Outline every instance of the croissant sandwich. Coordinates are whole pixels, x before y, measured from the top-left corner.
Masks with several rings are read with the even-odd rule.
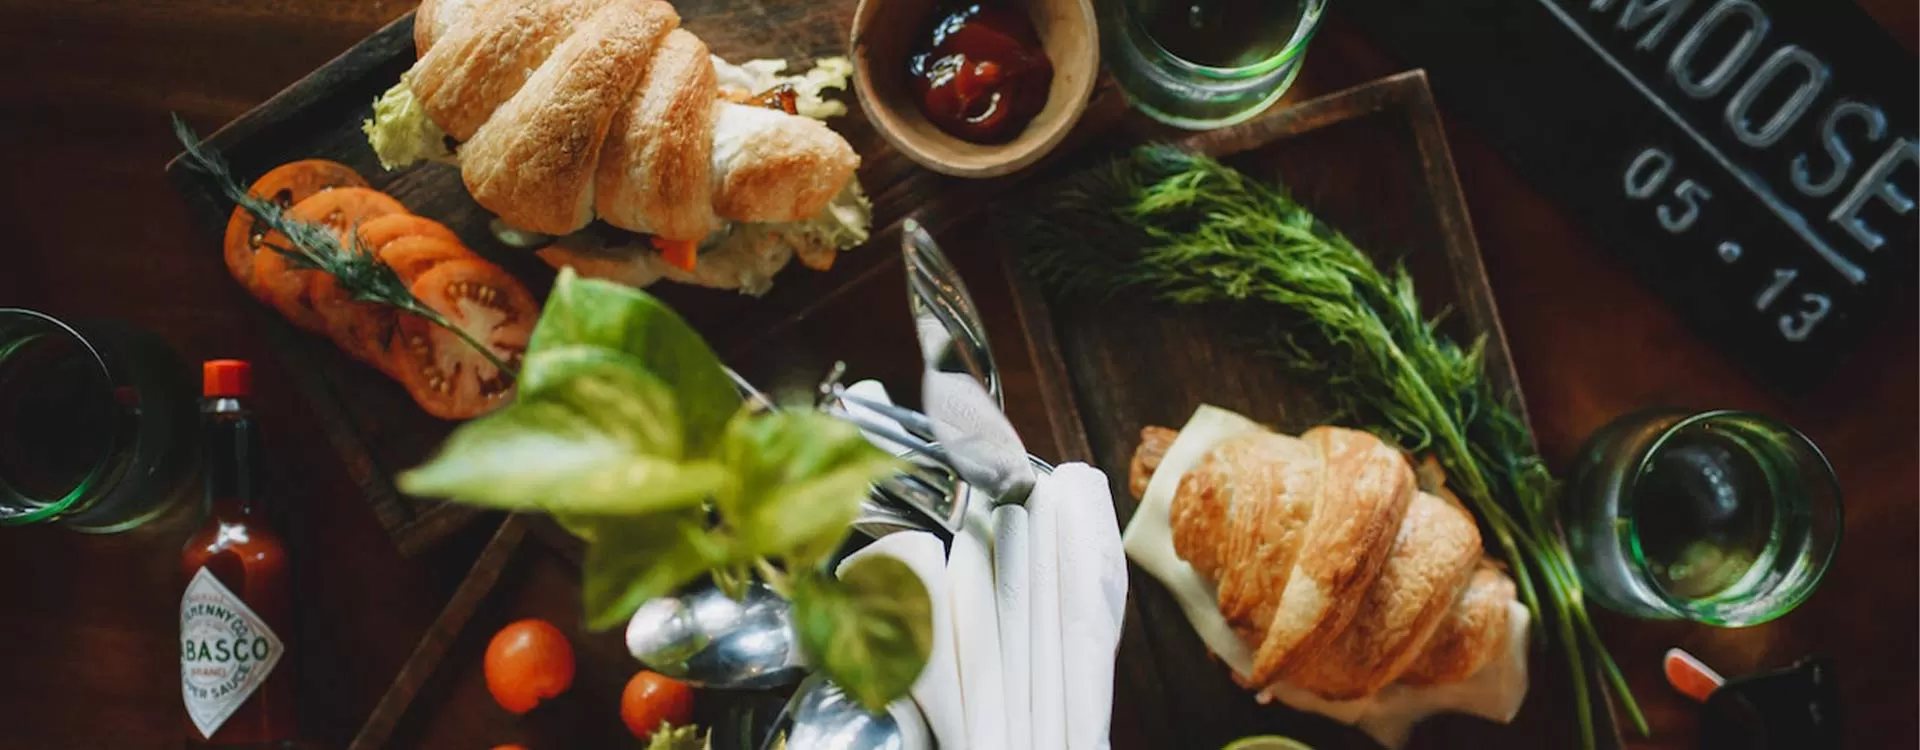
[[[1333,701],[1368,697],[1392,682],[1438,683],[1465,679],[1497,653],[1506,632],[1504,600],[1514,599],[1514,585],[1485,560],[1472,516],[1454,503],[1416,488],[1414,473],[1402,454],[1367,432],[1317,426],[1297,438],[1265,431],[1245,432],[1222,441],[1181,478],[1170,512],[1174,551],[1216,586],[1221,613],[1255,653],[1252,673],[1236,676],[1249,687],[1263,687],[1281,679]],[[1177,432],[1152,426],[1144,431],[1132,473],[1139,492]]]
[[[847,141],[815,118],[838,112],[818,92],[845,85],[845,61],[826,61],[806,77],[779,77],[780,66],[759,61],[737,68],[711,55],[702,40],[682,28],[673,6],[660,0],[424,0],[414,19],[418,62],[377,103],[364,129],[384,165],[391,169],[425,159],[455,162],[472,197],[519,235],[558,237],[541,255],[550,263],[641,286],[663,277],[755,293],[796,253],[810,267],[825,269],[838,251],[865,241],[869,209],[852,176],[860,161]]]
[[[1232,413],[1204,406],[1183,431],[1146,427],[1132,461],[1129,488],[1143,501],[1126,533],[1128,554],[1170,586],[1207,644],[1233,668],[1235,681],[1263,695],[1352,722],[1370,715],[1384,696],[1429,707],[1459,700],[1450,707],[1499,719],[1511,716],[1525,687],[1522,647],[1526,610],[1515,603],[1515,585],[1485,554],[1474,518],[1438,486],[1420,488],[1414,469],[1399,450],[1364,431],[1322,426],[1295,437],[1264,429]],[[1418,691],[1459,685],[1452,696],[1406,699]],[[1400,736],[1416,717],[1385,733]]]

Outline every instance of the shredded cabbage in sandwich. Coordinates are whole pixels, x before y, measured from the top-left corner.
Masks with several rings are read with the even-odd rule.
[[[872,206],[854,179],[817,215],[804,221],[774,224],[735,224],[702,242],[702,264],[717,250],[734,250],[726,255],[763,255],[752,251],[771,239],[781,239],[802,257],[856,247],[868,240]],[[412,70],[374,102],[372,117],[363,122],[363,130],[384,169],[395,170],[426,160],[457,165],[458,156],[445,132],[430,119],[410,89]],[[846,104],[825,98],[826,90],[847,89],[853,68],[846,57],[819,58],[811,69],[801,74],[786,74],[785,60],[760,59],[735,65],[715,56],[713,60],[721,87],[753,95],[785,84],[795,89],[797,114],[819,120],[846,114]],[[735,271],[729,285],[763,291],[769,273],[756,267],[750,271]],[[678,268],[662,273],[676,278]],[[748,264],[761,267],[767,262]]]
[[[374,102],[372,118],[365,120],[362,127],[383,168],[391,171],[422,161],[454,163],[457,157],[449,147],[447,134],[429,117],[411,90],[412,71],[408,70],[398,82]]]

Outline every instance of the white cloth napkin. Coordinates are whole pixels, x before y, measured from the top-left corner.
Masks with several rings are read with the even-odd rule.
[[[1030,535],[1029,583],[1032,600],[1030,628],[1030,670],[1032,746],[1035,750],[1062,750],[1067,749],[1065,676],[1061,637],[1062,599],[1058,550],[1063,508],[1058,485],[1045,476],[1028,500]]]
[[[1062,465],[1040,482],[1028,504],[1033,514],[1054,516],[1055,532],[1050,538],[1057,564],[1060,607],[1059,642],[1065,695],[1064,733],[1066,750],[1103,750],[1108,749],[1116,653],[1123,621],[1127,590],[1126,564],[1108,480],[1104,473],[1080,462]]]
[[[968,374],[927,370],[922,375],[922,397],[925,413],[935,421],[935,436],[944,446],[958,474],[978,486],[1000,488],[1018,485],[1029,488],[1036,479],[1023,443],[998,404],[980,383]]]
[[[994,509],[994,562],[997,608],[1000,629],[1007,723],[1008,750],[1032,750],[1032,682],[1027,673],[1034,665],[1031,648],[1033,621],[1031,588],[1029,511],[1023,506],[1009,505]]]
[[[983,512],[967,514],[964,527],[954,537],[947,566],[961,686],[969,747],[979,750],[1007,747],[1007,705],[991,546],[991,517]]]
[[[920,707],[942,750],[969,748],[958,664],[944,545],[938,537],[926,532],[902,532],[888,535],[849,556],[839,567],[842,571],[852,562],[871,555],[885,555],[901,560],[915,572],[926,586],[932,605],[933,645],[927,664],[911,689],[911,694]]]

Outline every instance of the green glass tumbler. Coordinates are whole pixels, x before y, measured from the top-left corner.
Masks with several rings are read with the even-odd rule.
[[[1611,610],[1646,619],[1682,619],[1729,627],[1755,625],[1780,617],[1798,606],[1816,589],[1838,547],[1844,525],[1840,489],[1830,464],[1808,437],[1780,422],[1751,412],[1654,409],[1623,416],[1596,433],[1584,447],[1562,495],[1559,519],[1587,596]]]
[[[1188,129],[1203,130],[1240,123],[1264,111],[1287,91],[1304,61],[1306,48],[1321,20],[1327,0],[1099,0],[1103,62],[1136,108],[1161,122]]]
[[[185,364],[153,333],[111,320],[64,321],[30,310],[0,307],[0,526],[53,523],[92,534],[130,530],[174,509],[193,506],[186,490],[197,463],[197,406],[193,381]]]

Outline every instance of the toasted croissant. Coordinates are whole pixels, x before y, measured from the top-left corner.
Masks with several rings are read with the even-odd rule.
[[[582,228],[597,214],[614,226],[673,240],[700,241],[726,221],[787,223],[814,216],[847,184],[860,161],[846,141],[816,121],[779,111],[722,101],[707,46],[691,33],[678,29],[679,18],[670,5],[659,0],[424,0],[416,16],[415,39],[420,58],[410,79],[412,93],[435,124],[461,142],[462,175],[477,202],[515,227],[559,236]]]
[[[1433,684],[1462,681],[1486,664],[1505,642],[1513,583],[1483,558],[1480,535],[1471,516],[1455,502],[1416,489],[1414,473],[1400,452],[1366,432],[1319,426],[1296,438],[1258,430],[1221,440],[1180,479],[1169,512],[1174,552],[1215,585],[1220,613],[1256,654],[1252,674],[1234,676],[1245,686],[1259,688],[1283,681],[1329,699],[1344,700],[1368,697],[1390,683]],[[1154,426],[1145,430],[1132,466],[1132,486],[1144,487],[1178,433]]]
[[[1509,633],[1508,620],[1516,593],[1515,583],[1484,557],[1474,572],[1470,581],[1428,642],[1424,651],[1400,678],[1403,683],[1420,685],[1452,683],[1467,679],[1490,661],[1504,643]]]
[[[1251,679],[1262,685],[1298,668],[1347,628],[1360,606],[1363,594],[1384,565],[1415,489],[1413,473],[1398,451],[1366,432],[1318,426],[1304,433],[1302,439],[1319,447],[1327,476],[1312,520],[1307,529],[1296,570],[1278,596],[1282,604],[1257,649]]]

